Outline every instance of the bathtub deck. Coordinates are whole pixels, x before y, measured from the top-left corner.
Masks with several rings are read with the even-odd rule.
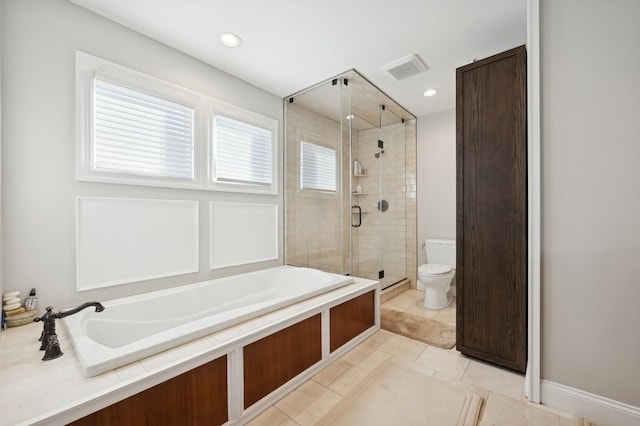
[[[47,362],[41,360],[43,353],[38,350],[41,325],[36,323],[6,330],[0,334],[0,382],[3,390],[0,402],[0,424],[64,424],[75,420],[208,362],[234,350],[246,343],[268,334],[276,328],[290,325],[313,312],[320,312],[330,306],[347,300],[358,294],[378,288],[378,282],[356,278],[354,283],[198,339],[180,346],[91,378],[84,378],[64,326],[60,323],[57,329],[64,356]],[[377,325],[356,342],[335,355],[339,356],[377,330]],[[332,357],[310,372],[309,377],[332,361]],[[248,414],[255,415],[262,407],[256,407]]]

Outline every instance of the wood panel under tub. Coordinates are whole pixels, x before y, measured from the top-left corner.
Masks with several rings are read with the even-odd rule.
[[[235,380],[227,375],[228,355],[224,355],[203,365],[70,423],[74,426],[91,426],[159,424],[220,425],[230,420],[231,425],[236,419],[228,419],[229,406],[228,381]],[[322,315],[317,313],[294,324],[243,346],[243,367],[244,409],[248,408],[322,360]],[[353,339],[376,326],[375,307],[376,290],[372,290],[329,308],[329,351],[332,353]]]
[[[72,426],[107,426],[116,425],[120,426],[157,425],[176,425],[180,424],[197,425],[219,425],[225,423],[228,419],[227,370],[227,355],[223,356],[116,403],[71,423]]]
[[[330,351],[333,352],[346,343],[371,327],[375,325],[375,296],[374,292],[368,292],[348,301],[334,307],[330,309]]]
[[[244,409],[249,407],[294,377],[322,359],[321,336],[321,315],[317,314],[250,344],[243,347],[244,381]]]

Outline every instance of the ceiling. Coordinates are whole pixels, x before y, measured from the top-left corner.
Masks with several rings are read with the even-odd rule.
[[[75,3],[231,74],[282,98],[353,68],[414,115],[423,116],[455,107],[455,68],[471,62],[526,43],[526,0],[268,0],[69,0]],[[416,54],[427,66],[429,70],[397,82],[380,67],[411,54]],[[242,46],[234,49],[223,46],[217,41],[220,32],[233,32],[243,40]],[[439,92],[435,97],[423,97],[422,92],[428,88],[436,88]]]

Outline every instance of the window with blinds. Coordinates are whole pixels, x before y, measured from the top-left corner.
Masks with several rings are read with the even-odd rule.
[[[92,169],[99,171],[190,180],[194,180],[194,108],[96,78],[94,82],[93,138]]]
[[[300,146],[300,188],[336,192],[336,151],[330,148],[307,142],[301,141]]]
[[[208,96],[200,93],[81,52],[76,52],[76,120],[77,124],[76,155],[76,179],[81,181],[259,194],[278,195],[278,120]]]
[[[219,115],[215,115],[212,120],[213,131],[212,181],[217,182],[239,183],[268,186],[272,186],[274,182],[273,177],[274,170],[273,163],[273,136],[270,130]]]

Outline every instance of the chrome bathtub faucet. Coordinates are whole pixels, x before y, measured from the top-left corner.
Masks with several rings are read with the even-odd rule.
[[[59,343],[55,328],[55,319],[62,318],[76,313],[88,307],[95,306],[95,312],[102,312],[105,308],[100,302],[86,302],[76,307],[55,313],[52,312],[53,308],[50,306],[46,307],[46,312],[43,316],[35,318],[33,322],[43,322],[44,327],[39,340],[41,342],[40,350],[45,350],[45,353],[42,359],[46,361],[57,358],[63,355]]]

